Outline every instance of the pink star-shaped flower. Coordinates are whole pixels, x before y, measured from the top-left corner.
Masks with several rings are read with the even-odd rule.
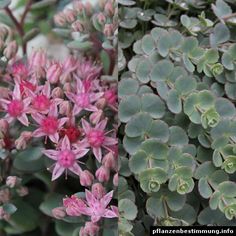
[[[56,165],[55,163],[54,166],[52,177],[52,181],[53,181],[58,178],[62,175],[65,170],[67,176],[67,170],[69,170],[75,174],[79,176],[82,170],[77,161],[79,159],[85,155],[86,155],[89,150],[83,148],[73,149],[67,136],[65,136],[62,141],[59,150],[44,150],[43,153],[48,157],[51,159],[56,161]]]
[[[81,214],[86,215],[91,217],[91,221],[94,223],[99,221],[102,217],[107,218],[113,218],[118,217],[118,212],[115,206],[108,206],[111,200],[113,195],[113,191],[111,191],[103,196],[103,197],[99,199],[94,196],[93,193],[88,190],[85,190],[85,194],[86,198],[84,201],[76,196],[74,195],[70,197],[72,198],[67,198],[63,200],[64,207],[66,207],[66,210],[67,214],[75,216],[80,216]]]
[[[73,112],[72,110],[73,115],[75,115],[79,114],[82,110],[93,111],[97,111],[97,107],[92,104],[99,99],[103,94],[102,92],[96,92],[98,93],[86,91],[85,87],[81,80],[78,78],[77,77],[76,88],[76,94],[70,92],[66,93],[67,97],[74,103]]]
[[[84,119],[82,119],[82,126],[86,136],[85,137],[81,144],[87,147],[91,147],[93,152],[93,153],[98,161],[101,162],[102,156],[102,147],[110,151],[112,150],[108,147],[117,144],[117,140],[116,138],[105,136],[111,131],[106,132],[105,130],[107,123],[107,119],[105,119],[99,122],[94,126],[96,127],[91,127],[89,123]]]
[[[21,93],[20,91],[20,87],[18,83],[16,83],[12,94],[12,100],[8,100],[3,98],[0,99],[1,105],[7,113],[5,117],[9,123],[16,119],[20,121],[23,125],[28,126],[29,124],[29,122],[26,113],[29,113],[29,107],[31,100],[28,96],[28,98],[23,98]]]
[[[41,114],[36,112],[31,114],[32,118],[41,126],[33,132],[33,136],[36,137],[48,136],[51,141],[55,143],[58,143],[59,139],[59,131],[65,123],[66,122],[68,121],[68,118],[64,117],[59,119],[58,116],[58,111],[57,106],[58,105],[54,104],[50,106],[49,111],[47,116]]]

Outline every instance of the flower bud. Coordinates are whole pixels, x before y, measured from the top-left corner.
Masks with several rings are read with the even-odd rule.
[[[82,14],[84,7],[83,3],[79,0],[74,0],[73,3],[73,8],[80,14]]]
[[[113,28],[113,24],[105,24],[103,32],[106,37],[110,37],[113,36],[114,31]]]
[[[13,188],[21,183],[21,179],[16,176],[8,176],[6,181],[6,185],[11,188]]]
[[[4,135],[8,133],[9,127],[9,122],[8,124],[7,120],[4,119],[0,119],[0,132],[4,134]]]
[[[29,191],[27,187],[22,186],[15,191],[17,192],[19,196],[23,197],[27,195],[28,195]]]
[[[72,29],[77,32],[84,32],[85,28],[83,24],[78,20],[76,21],[72,24]]]
[[[48,68],[46,76],[47,76],[47,79],[51,84],[55,84],[59,82],[59,79],[62,72],[61,65],[60,67],[59,63],[55,63],[53,64]]]
[[[117,99],[117,94],[116,89],[110,89],[106,91],[105,90],[104,97],[106,100],[108,104],[113,105],[116,103]]]
[[[53,89],[52,92],[52,97],[55,98],[63,98],[64,94],[62,89],[59,87],[57,87]]]
[[[16,54],[18,49],[18,45],[17,45],[16,41],[12,41],[10,42],[9,42],[3,52],[3,54],[8,60],[13,58]]]
[[[64,207],[59,207],[52,209],[52,214],[54,218],[59,219],[59,220],[64,218],[66,215],[66,213]]]
[[[35,67],[42,66],[42,67],[46,66],[47,60],[47,56],[45,51],[41,49],[35,51],[30,55],[29,62],[30,67]]]
[[[0,87],[0,98],[8,98],[10,94],[10,90],[8,88]],[[1,104],[0,106],[1,108]]]
[[[64,13],[62,12],[59,13],[54,16],[54,21],[56,25],[60,26],[64,26],[66,23],[66,17]]]
[[[113,182],[114,186],[118,186],[118,184],[119,178],[118,173],[116,173],[113,178]]]
[[[97,178],[99,182],[105,182],[109,181],[110,175],[110,170],[104,166],[102,165],[98,170],[97,168],[96,174],[95,172],[96,178]]]
[[[108,1],[105,5],[104,10],[107,15],[111,17],[114,15],[114,10],[113,3],[110,1]]]
[[[86,222],[84,227],[81,228],[80,232],[80,236],[96,236],[99,231],[99,226],[95,223],[90,222]]]
[[[71,83],[65,83],[63,86],[63,90],[66,92],[71,92],[72,90]]]
[[[9,214],[6,212],[4,210],[2,206],[0,206],[0,220],[4,219],[4,220],[8,221],[10,218],[10,214]]]
[[[102,98],[98,99],[98,100],[95,104],[98,109],[102,109],[102,110],[106,107],[107,103],[106,99],[105,98]]]
[[[88,1],[86,1],[85,4],[85,8],[86,14],[87,16],[91,16],[92,14],[92,6],[90,2]]]
[[[64,11],[64,15],[65,17],[67,22],[70,23],[74,22],[76,19],[76,11],[71,9],[67,9]]]
[[[8,188],[3,188],[5,189],[1,189],[0,192],[0,203],[5,203],[9,202],[10,198],[10,192]]]
[[[104,157],[103,156],[102,163],[106,168],[111,169],[115,169],[117,165],[116,160],[112,152],[107,153]]]
[[[93,182],[94,178],[94,176],[87,170],[85,170],[81,172],[80,175],[80,184],[83,186],[91,186]]]
[[[16,149],[20,150],[21,149],[25,149],[27,146],[27,144],[32,137],[32,132],[28,131],[23,131],[18,139],[15,140]]]
[[[5,40],[6,36],[7,38],[8,33],[8,29],[5,27],[4,26],[0,26],[0,39]]]
[[[63,115],[68,116],[71,114],[71,105],[69,101],[62,101],[59,106],[59,114]]]
[[[105,189],[101,183],[96,183],[92,185],[92,193],[97,199],[101,199],[106,193]]]
[[[103,115],[103,111],[102,110],[98,110],[92,113],[91,114],[89,118],[91,123],[95,125],[96,124],[100,121]]]
[[[0,51],[2,51],[4,47],[4,42],[0,37]]]
[[[97,16],[98,23],[101,25],[104,25],[106,22],[106,18],[104,14],[103,13],[99,13]]]

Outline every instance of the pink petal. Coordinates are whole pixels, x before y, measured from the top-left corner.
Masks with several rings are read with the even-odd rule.
[[[94,223],[98,222],[100,220],[101,216],[93,215],[91,217],[91,221]]]
[[[92,148],[94,155],[98,161],[99,162],[101,162],[102,157],[102,153],[101,148]]]
[[[59,119],[59,122],[58,127],[60,128],[70,119],[66,117]]]
[[[44,150],[41,152],[51,159],[56,160],[57,160],[58,152],[59,151],[53,150]]]
[[[108,218],[113,218],[117,217],[116,213],[111,210],[107,209],[106,208],[104,215],[103,213],[103,217]]]
[[[59,139],[59,135],[60,134],[56,133],[52,135],[49,135],[49,138],[52,142],[57,143],[58,143]]]
[[[109,137],[105,137],[104,143],[103,144],[107,146],[111,146],[117,144],[118,142],[116,138]]]
[[[41,130],[43,129],[39,128],[35,130],[32,135],[34,137],[40,137],[45,136],[45,133]]]
[[[90,132],[91,128],[90,124],[84,119],[82,119],[82,127],[84,131],[86,134]]]
[[[67,150],[65,149],[70,150],[71,148],[71,147],[69,139],[67,136],[68,135],[65,135],[62,141],[62,150]]]
[[[28,117],[25,115],[27,114],[23,114],[17,118],[23,125],[28,126],[29,124]]]
[[[95,127],[97,129],[101,130],[105,130],[105,129],[107,125],[107,121],[109,120],[106,119],[104,119],[100,121]]]
[[[76,90],[77,94],[84,93],[85,91],[82,81],[77,77]]]
[[[51,92],[50,83],[48,82],[46,82],[43,88],[42,92],[45,96],[49,98],[50,96],[50,90]]]
[[[98,93],[91,93],[89,97],[90,97],[90,101],[94,102],[94,101],[98,100],[101,96],[103,96],[104,93],[102,92]]]
[[[29,108],[27,107],[29,106],[31,102],[31,98],[29,97],[27,97],[27,98],[23,100],[24,106],[25,108]]]
[[[53,104],[52,104],[49,109],[49,114],[48,112],[49,116],[58,117],[58,112],[57,105]]]
[[[75,174],[79,176],[82,170],[80,166],[79,167],[78,163],[73,163],[75,164],[71,167],[69,167],[69,170]]]
[[[1,98],[0,101],[1,103],[6,104],[10,104],[11,102],[11,101]]]
[[[39,113],[35,113],[37,112],[31,114],[31,115],[34,120],[39,124],[41,124],[41,123],[44,119],[45,117]]]
[[[80,113],[82,109],[83,108],[81,108],[76,105],[74,105],[72,112],[73,116],[74,116]]]
[[[67,92],[66,95],[71,101],[75,103],[75,95],[73,93],[69,92]]]
[[[96,106],[89,104],[91,105],[88,105],[85,109],[85,110],[94,112],[99,110],[98,109]]]
[[[21,100],[21,95],[20,88],[19,84],[16,83],[13,91],[13,98],[16,99]]]
[[[89,149],[77,149],[79,150],[74,150],[74,152],[76,155],[76,159],[78,159],[86,155],[89,151]]]
[[[113,194],[113,190],[111,191],[104,196],[102,197],[100,201],[102,202],[104,207],[108,207],[107,206],[110,202],[112,199]]]
[[[53,181],[58,178],[62,175],[65,169],[62,167],[57,163],[54,168],[53,171],[52,177],[52,181]]]
[[[97,202],[97,200],[93,194],[88,190],[86,188],[85,193],[86,199],[89,206],[95,204],[93,203]]]

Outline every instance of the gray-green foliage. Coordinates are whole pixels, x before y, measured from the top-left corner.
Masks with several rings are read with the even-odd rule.
[[[142,225],[143,231],[148,231],[149,224],[166,225],[189,225],[193,224],[206,225],[210,224],[223,225],[234,225],[236,221],[236,186],[235,182],[236,172],[236,124],[235,117],[236,83],[235,68],[236,62],[235,17],[233,13],[236,8],[235,1],[218,0],[211,5],[208,1],[179,1],[175,0],[155,1],[148,0],[140,1],[120,0],[120,19],[119,68],[120,72],[119,93],[119,117],[123,127],[121,132],[123,147],[121,151],[121,176],[120,199],[130,199],[135,204],[139,211],[135,218],[129,219],[122,214],[120,229],[121,235],[134,235],[139,226],[138,222],[150,222]]]

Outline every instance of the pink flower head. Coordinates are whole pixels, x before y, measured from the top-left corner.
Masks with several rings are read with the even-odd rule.
[[[110,89],[106,91],[105,90],[104,97],[109,105],[112,106],[114,106],[116,104],[117,100],[117,94],[116,89],[112,88],[113,89]]]
[[[82,214],[81,209],[83,212],[85,208],[86,210],[86,205],[83,200],[79,199],[77,196],[73,195],[72,196],[68,198],[64,198],[63,201],[63,205],[66,209],[66,211],[67,215],[72,216],[80,216]]]
[[[59,79],[62,73],[62,69],[60,64],[56,62],[51,65],[50,66],[47,70],[47,75],[46,73],[47,79],[51,84],[55,84],[59,82]]]
[[[51,141],[55,143],[58,143],[59,139],[59,131],[65,123],[66,122],[68,121],[68,118],[58,118],[58,110],[56,104],[52,104],[50,108],[47,116],[37,113],[38,112],[32,113],[32,118],[41,126],[33,132],[33,136],[36,137],[48,136]]]
[[[85,170],[81,172],[80,175],[80,184],[83,186],[91,186],[93,182],[94,178],[94,177],[91,172],[87,171],[89,170]]]
[[[80,175],[81,171],[82,171],[78,163],[77,164],[77,160],[84,156],[89,150],[84,148],[72,149],[71,146],[70,142],[67,136],[66,135],[63,139],[61,144],[59,150],[44,150],[43,153],[48,157],[51,159],[56,161],[56,165],[55,163],[54,166],[52,177],[52,181],[60,177],[64,171],[70,170],[72,172],[77,175]]]
[[[95,174],[95,175],[99,182],[108,182],[110,177],[110,170],[104,166],[103,165],[99,168],[98,168]]]
[[[99,231],[99,227],[96,223],[90,222],[86,222],[84,228],[83,226],[80,230],[80,236],[96,236]]]
[[[113,191],[111,191],[105,195],[100,199],[97,199],[89,190],[85,190],[86,199],[86,203],[87,207],[88,208],[84,209],[83,214],[87,215],[91,217],[91,221],[94,223],[98,222],[102,217],[109,218],[113,218],[117,217],[117,215],[112,209],[108,207],[108,205],[112,199],[113,193]]]
[[[19,77],[22,79],[28,78],[27,77],[29,73],[29,71],[27,67],[24,63],[20,61],[21,62],[17,61],[19,62],[15,62],[11,67],[11,72],[14,78],[15,77]]]
[[[80,79],[85,80],[94,80],[100,76],[102,69],[102,67],[97,65],[96,65],[89,60],[85,61],[79,61],[77,65],[77,74]]]
[[[102,156],[102,147],[108,150],[109,151],[111,151],[109,147],[110,146],[117,144],[117,140],[118,139],[106,136],[110,131],[106,132],[105,133],[105,128],[107,124],[107,119],[104,119],[97,123],[95,127],[91,127],[89,123],[84,119],[82,119],[82,126],[86,136],[85,138],[82,142],[86,145],[91,147],[94,154],[96,158],[99,162],[101,162]]]
[[[30,56],[28,60],[29,68],[31,69],[41,67],[45,67],[47,63],[47,56],[45,51],[41,49],[37,50],[33,51],[33,52]]]
[[[66,93],[67,97],[75,104],[72,113],[73,111],[73,115],[79,114],[82,110],[93,111],[97,111],[97,107],[93,105],[94,102],[104,94],[100,92],[96,93],[90,92],[86,92],[86,90],[81,80],[77,78],[76,89],[77,94],[76,94],[69,92]]]
[[[28,126],[29,124],[28,119],[26,113],[29,113],[29,109],[28,107],[31,101],[32,100],[28,97],[29,98],[22,98],[21,92],[20,91],[20,87],[18,83],[16,83],[12,94],[12,100],[3,99],[0,99],[1,105],[6,111],[7,113],[5,117],[9,123],[16,119],[20,121],[23,125]]]

